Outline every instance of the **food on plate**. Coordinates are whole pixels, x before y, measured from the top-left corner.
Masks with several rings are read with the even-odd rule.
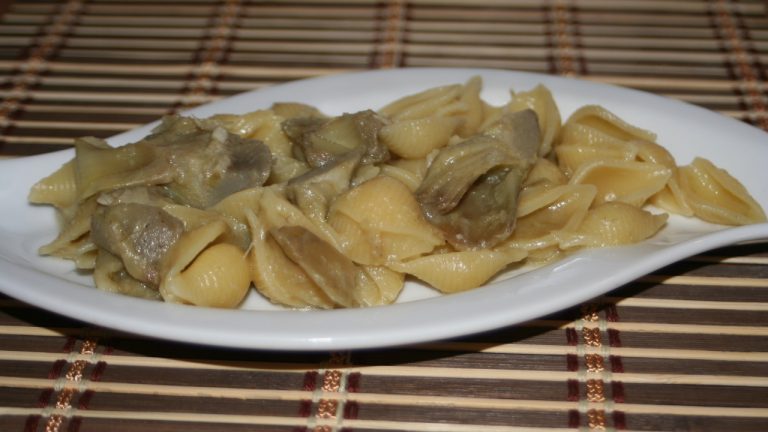
[[[294,308],[368,307],[394,303],[409,276],[448,294],[479,287],[510,268],[549,262],[579,249],[633,244],[653,236],[665,226],[669,212],[729,226],[766,221],[765,212],[733,176],[701,157],[681,167],[651,132],[635,126],[601,106],[585,105],[563,120],[553,97],[545,86],[511,94],[507,103],[495,107],[481,98],[482,80],[476,76],[465,83],[435,87],[397,99],[383,107],[331,116],[303,103],[284,102],[245,114],[222,114],[204,118],[168,115],[152,133],[140,141],[117,148],[93,136],[75,139],[75,157],[31,188],[29,202],[55,206],[61,218],[60,235],[39,249],[41,254],[72,260],[78,269],[92,271],[96,286],[103,290],[155,300],[212,307],[236,308],[253,289],[274,303]]]

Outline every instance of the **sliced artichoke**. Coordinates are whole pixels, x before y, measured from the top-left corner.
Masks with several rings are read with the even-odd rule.
[[[441,150],[430,166],[424,180],[415,193],[423,211],[429,221],[442,230],[450,243],[458,249],[490,248],[508,237],[515,227],[517,202],[521,186],[536,159],[541,140],[536,114],[531,109],[507,114],[481,134]]]
[[[378,132],[386,123],[385,118],[370,110],[366,110],[355,113],[342,115],[329,120],[316,117],[301,117],[289,119],[283,122],[283,131],[295,145],[294,150],[296,157],[307,162],[311,167],[318,167],[326,165],[349,152],[359,148],[363,148],[362,164],[371,164],[386,161],[390,156],[387,147],[380,143],[378,137]]]

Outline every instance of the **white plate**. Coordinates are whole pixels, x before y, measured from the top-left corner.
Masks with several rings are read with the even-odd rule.
[[[57,230],[51,207],[27,205],[26,196],[31,185],[73,156],[72,150],[40,156],[0,161],[0,200],[3,210],[0,219],[0,291],[36,306],[98,325],[159,338],[219,346],[287,350],[333,350],[390,346],[459,336],[515,324],[572,306],[611,290],[663,266],[708,249],[753,239],[768,238],[768,224],[729,228],[675,216],[658,236],[635,246],[578,253],[563,261],[465,293],[442,296],[414,283],[408,283],[397,305],[373,308],[324,311],[296,311],[276,309],[257,295],[251,295],[242,310],[217,310],[146,301],[102,292],[94,289],[89,275],[75,272],[70,262],[37,256],[38,247],[54,238]],[[381,106],[395,98],[438,85],[463,82],[474,74],[484,77],[483,98],[496,105],[507,101],[510,89],[526,90],[540,83],[550,87],[564,118],[583,104],[600,104],[631,123],[658,133],[660,143],[671,151],[680,164],[688,164],[695,155],[707,157],[739,178],[763,207],[768,209],[768,134],[737,121],[700,108],[645,93],[595,83],[536,74],[470,69],[397,69],[338,75],[289,83],[243,94],[190,111],[199,117],[225,112],[242,113],[268,106],[277,101],[298,101],[311,104],[332,115]],[[139,140],[151,129],[150,125],[112,138],[113,145]]]

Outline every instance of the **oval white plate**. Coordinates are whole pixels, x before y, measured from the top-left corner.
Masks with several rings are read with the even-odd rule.
[[[0,200],[3,210],[0,220],[0,291],[34,305],[98,325],[159,338],[219,346],[287,350],[333,350],[390,346],[459,336],[519,323],[584,302],[656,269],[702,251],[729,244],[768,237],[768,224],[729,228],[674,216],[660,235],[635,246],[578,253],[562,261],[464,293],[442,296],[415,283],[408,283],[397,305],[373,308],[324,311],[293,311],[276,308],[256,295],[249,296],[242,310],[217,310],[146,301],[94,290],[90,275],[77,273],[69,262],[37,256],[37,248],[56,236],[55,214],[50,207],[29,205],[25,199],[31,185],[73,156],[72,150],[33,157],[0,161]],[[631,123],[658,133],[659,142],[671,151],[680,165],[689,163],[696,154],[710,159],[742,181],[761,205],[768,209],[768,133],[707,110],[641,92],[577,80],[534,74],[492,70],[462,69],[399,69],[339,75],[294,82],[240,95],[192,110],[190,114],[203,117],[217,113],[242,113],[270,106],[275,101],[299,101],[314,105],[330,115],[381,106],[401,96],[443,84],[461,83],[475,74],[484,77],[483,99],[496,105],[508,100],[510,89],[525,91],[540,83],[550,87],[564,118],[584,104],[600,104]],[[115,145],[136,141],[148,133],[152,124],[112,138]]]

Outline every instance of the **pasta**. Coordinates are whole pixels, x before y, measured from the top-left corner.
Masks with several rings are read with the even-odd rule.
[[[210,307],[235,308],[253,289],[273,303],[296,309],[325,309],[385,305],[396,301],[408,278],[419,280],[446,294],[477,288],[509,269],[552,260],[585,248],[612,247],[644,241],[664,228],[670,213],[726,225],[742,225],[766,221],[765,212],[738,180],[706,159],[698,158],[681,167],[652,132],[636,127],[601,106],[585,105],[564,120],[549,89],[541,85],[525,91],[511,92],[507,103],[495,106],[481,99],[482,81],[477,76],[464,83],[435,87],[396,100],[381,108],[333,116],[301,103],[284,102],[242,115],[222,114],[203,119],[168,115],[147,138],[116,149],[93,136],[75,139],[75,158],[31,187],[29,202],[54,206],[61,216],[61,232],[38,252],[70,260],[80,269],[91,271],[98,289],[148,299]]]

